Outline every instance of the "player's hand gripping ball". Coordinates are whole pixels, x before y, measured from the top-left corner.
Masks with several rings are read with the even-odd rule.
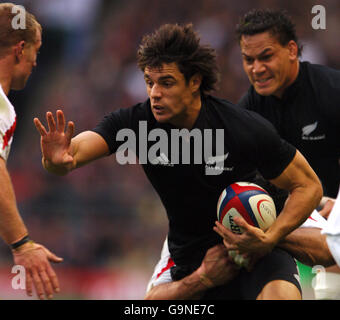
[[[234,221],[234,217],[241,217],[249,224],[255,227],[261,228],[264,232],[268,229],[276,219],[276,208],[273,200],[266,190],[256,184],[248,182],[236,182],[224,189],[219,198],[217,205],[217,220],[228,229],[235,233],[240,234],[243,232],[242,228],[237,225]],[[246,266],[249,262],[236,252],[229,251],[229,254],[239,266]]]

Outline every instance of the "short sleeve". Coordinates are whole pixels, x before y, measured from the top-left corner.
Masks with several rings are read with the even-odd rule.
[[[138,104],[130,108],[120,109],[105,116],[96,127],[91,130],[95,132],[102,136],[108,145],[111,153],[115,153],[117,150],[124,142],[124,141],[118,137],[134,133],[138,136],[138,127],[139,121],[146,120],[146,103]]]

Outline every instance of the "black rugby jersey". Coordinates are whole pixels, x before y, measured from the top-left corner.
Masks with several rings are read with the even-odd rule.
[[[183,265],[202,260],[208,248],[222,241],[220,236],[213,231],[213,227],[216,220],[216,212],[217,202],[222,190],[230,184],[239,181],[254,181],[256,168],[267,179],[277,178],[295,157],[296,149],[280,138],[273,126],[266,120],[257,114],[235,106],[230,102],[210,96],[202,97],[202,107],[191,132],[195,129],[202,133],[207,129],[224,129],[224,147],[223,154],[215,155],[200,164],[194,164],[194,159],[190,156],[190,164],[173,163],[170,152],[163,151],[158,153],[156,159],[150,159],[142,165],[147,177],[159,195],[168,215],[169,223],[168,243],[171,255],[177,265]],[[130,128],[136,134],[136,153],[139,154],[139,137],[143,136],[141,141],[147,143],[147,150],[151,149],[158,141],[147,141],[140,125],[147,123],[147,134],[156,129],[162,129],[168,135],[169,150],[173,139],[171,134],[176,128],[171,125],[157,122],[152,113],[149,100],[129,108],[118,110],[105,117],[94,130],[104,138],[113,154],[125,142],[117,140],[117,134],[122,129]],[[221,175],[207,175],[207,167],[220,169]],[[219,159],[219,166],[214,166],[213,160]],[[176,151],[181,159],[182,149]],[[191,156],[194,144],[190,144]],[[213,150],[217,149],[212,139]]]
[[[335,70],[327,67],[306,62],[300,62],[300,67],[298,76],[295,82],[285,90],[282,100],[274,96],[262,96],[257,93],[252,85],[246,94],[239,100],[239,105],[253,111],[258,113],[270,121],[275,127],[283,139],[289,142],[297,148],[306,158],[322,182],[324,190],[324,194],[336,198],[340,181],[340,169],[339,165],[340,149],[340,71]]]

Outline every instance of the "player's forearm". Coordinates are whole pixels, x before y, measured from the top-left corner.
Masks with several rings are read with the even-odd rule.
[[[273,243],[277,243],[298,227],[309,217],[311,213],[318,205],[322,197],[322,189],[319,181],[311,181],[304,185],[294,188],[291,192],[282,211],[272,226],[268,230],[266,234],[271,237]]]
[[[304,264],[311,266],[322,265],[326,267],[335,264],[335,262],[328,248],[326,240],[326,236],[321,234],[321,229],[315,228],[298,228],[291,233],[285,237],[285,239],[281,240],[278,246],[292,254],[295,258]]]
[[[200,278],[197,272],[194,273],[186,277],[181,280],[162,284],[154,287],[146,294],[145,300],[190,300],[199,299],[207,289],[207,288],[200,279]]]
[[[16,204],[15,196],[9,174],[8,173],[4,161],[0,158],[0,219],[0,233],[1,237],[7,244],[11,244],[18,241],[26,235],[28,234],[27,230],[19,214]]]

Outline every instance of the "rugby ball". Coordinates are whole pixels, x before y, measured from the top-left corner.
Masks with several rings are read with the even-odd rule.
[[[265,231],[272,225],[276,218],[276,210],[274,202],[268,192],[258,185],[248,182],[237,182],[230,185],[222,191],[217,204],[217,218],[220,223],[233,232],[239,234],[243,232],[242,228],[237,225],[234,221],[234,217],[241,217],[249,224]]]

